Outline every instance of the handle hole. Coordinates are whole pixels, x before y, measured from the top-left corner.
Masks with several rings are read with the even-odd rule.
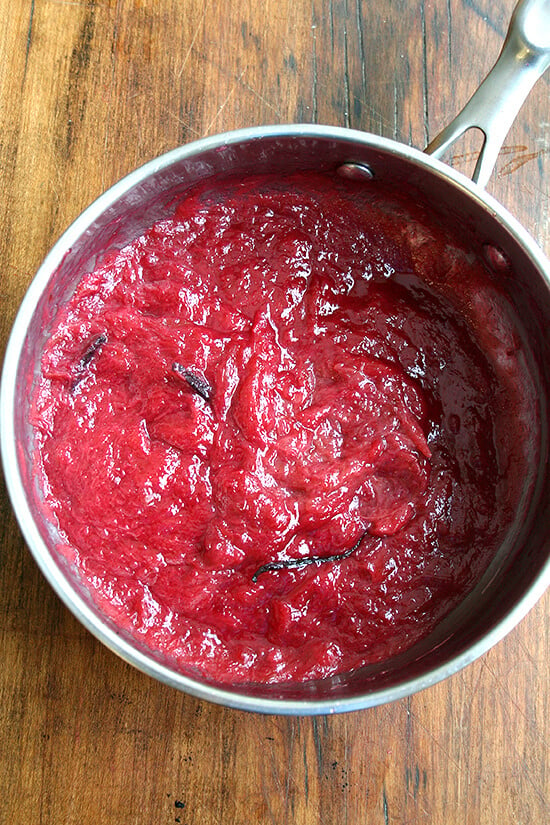
[[[472,178],[477,161],[481,151],[486,141],[486,136],[484,131],[480,127],[472,126],[453,142],[453,144],[445,151],[444,155],[441,159],[445,160],[449,165],[468,177]]]

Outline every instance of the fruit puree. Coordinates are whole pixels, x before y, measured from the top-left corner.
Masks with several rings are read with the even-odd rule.
[[[425,637],[477,582],[516,519],[524,454],[520,409],[521,347],[499,294],[482,266],[434,222],[428,208],[385,193],[375,186],[304,172],[284,180],[270,176],[205,184],[191,191],[172,214],[82,278],[68,304],[61,309],[46,348],[33,413],[46,505],[63,538],[62,552],[73,562],[96,603],[120,626],[181,670],[228,682],[305,680],[342,672],[390,657]]]

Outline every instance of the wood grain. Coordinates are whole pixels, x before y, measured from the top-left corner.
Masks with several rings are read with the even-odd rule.
[[[49,589],[24,546],[2,486],[0,497],[0,633],[2,656],[0,687],[0,822],[51,825],[85,823],[213,825],[360,824],[528,825],[550,821],[549,736],[549,593],[504,641],[460,674],[420,694],[378,709],[329,718],[285,718],[254,716],[206,704],[160,685],[121,662],[82,628]],[[511,13],[512,1],[463,0],[232,0],[0,0],[0,184],[0,334],[3,349],[20,301],[41,259],[66,226],[104,189],[143,162],[188,140],[240,126],[298,121],[348,125],[423,147],[466,101],[496,57]],[[539,81],[507,139],[490,189],[550,253],[549,194],[550,103],[547,78]],[[454,149],[450,161],[463,171],[471,167],[474,145],[467,141]]]

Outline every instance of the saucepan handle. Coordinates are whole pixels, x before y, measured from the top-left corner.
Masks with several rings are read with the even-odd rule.
[[[439,159],[450,145],[471,128],[479,128],[484,135],[484,141],[472,178],[483,187],[487,184],[506,136],[520,108],[535,82],[550,65],[550,0],[520,0],[513,13],[506,39],[498,59],[493,68],[458,116],[425,148],[425,152]]]

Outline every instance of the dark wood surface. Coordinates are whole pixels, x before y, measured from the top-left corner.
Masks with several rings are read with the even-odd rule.
[[[25,548],[2,486],[0,581],[0,822],[57,825],[118,823],[151,825],[346,824],[527,825],[550,822],[549,733],[549,593],[518,627],[480,660],[447,681],[410,698],[372,710],[327,718],[261,717],[209,705],[157,683],[123,663],[83,629],[52,592]],[[513,0],[230,0],[0,0],[0,307],[0,333],[3,349],[19,303],[40,261],[58,236],[88,203],[128,171],[164,151],[198,137],[246,125],[298,121],[348,125],[423,147],[465,102],[499,53]],[[538,82],[506,141],[490,189],[550,253],[549,192],[550,103],[548,78]],[[475,146],[466,141],[455,149],[452,164],[467,172]]]

